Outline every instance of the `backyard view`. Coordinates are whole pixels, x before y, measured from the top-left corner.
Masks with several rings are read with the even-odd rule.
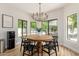
[[[42,25],[41,29],[42,27],[41,31],[41,34],[47,34],[48,32],[48,22],[46,20],[44,23],[43,21],[41,25]]]
[[[58,34],[58,26],[57,19],[55,20],[53,20],[49,22],[49,33],[54,35],[55,36],[59,35]]]
[[[22,37],[20,36],[25,35],[27,34],[27,21],[26,21],[19,19],[18,20],[18,37]]]
[[[41,28],[38,28],[37,26],[37,22],[35,21],[31,21],[30,24],[30,33],[33,34],[37,34],[39,29],[40,29],[40,34],[48,34],[48,30],[49,28],[49,33],[56,34],[57,32],[57,20],[52,20],[54,21],[48,21],[50,22],[47,21],[41,22]],[[27,22],[20,19],[18,21],[18,36],[21,37],[22,35],[26,35],[27,29]]]
[[[48,22],[41,22],[41,28],[38,28],[37,23],[34,21],[32,21],[31,24],[31,34],[37,34],[35,33],[40,32],[40,34],[46,34],[48,30]],[[39,30],[40,30],[40,31],[39,32]]]
[[[30,26],[31,30],[31,34],[36,34],[38,32],[36,31],[37,25],[35,21],[31,21],[30,23],[31,27]]]
[[[71,40],[77,41],[77,14],[73,14],[69,16],[68,17],[68,39]]]

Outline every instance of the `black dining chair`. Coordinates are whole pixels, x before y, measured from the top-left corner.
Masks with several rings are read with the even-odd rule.
[[[21,52],[23,45],[24,47],[24,40],[27,39],[26,36],[22,36],[21,39],[21,43],[20,50]]]
[[[54,38],[56,43],[56,47],[58,50],[59,52],[59,45],[58,40],[58,36],[53,36],[53,38]]]
[[[34,50],[36,47],[36,45],[32,43],[34,43],[34,41],[29,41],[28,39],[24,41],[24,45],[23,48],[24,46],[23,51],[23,56],[26,55],[33,56],[34,52]],[[29,53],[26,53],[27,50]]]
[[[43,51],[46,53],[50,56],[51,54],[55,53],[57,57],[56,42],[53,40],[52,41],[48,41],[48,42],[47,41],[45,45],[42,45],[42,51]],[[51,51],[53,50],[54,52]],[[47,49],[46,51],[45,49]],[[43,55],[43,52],[42,55]],[[52,53],[51,52],[52,52]]]
[[[53,35],[51,36],[55,39],[56,45],[57,50],[59,51],[59,47],[58,38],[58,34],[53,34],[49,33],[49,35]]]

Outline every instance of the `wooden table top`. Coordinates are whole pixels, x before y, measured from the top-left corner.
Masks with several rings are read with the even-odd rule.
[[[50,41],[54,38],[50,35],[40,35],[42,36],[36,35],[27,35],[27,39],[35,41]]]

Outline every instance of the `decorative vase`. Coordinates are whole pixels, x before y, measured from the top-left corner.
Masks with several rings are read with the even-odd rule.
[[[40,30],[41,32],[41,28],[37,28],[38,35],[40,36],[41,35]]]

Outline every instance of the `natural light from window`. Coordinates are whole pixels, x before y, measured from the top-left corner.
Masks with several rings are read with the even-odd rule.
[[[73,14],[69,16],[68,16],[67,29],[68,35],[67,33],[68,38],[67,36],[68,40],[77,41],[77,14],[75,14],[77,13]]]

